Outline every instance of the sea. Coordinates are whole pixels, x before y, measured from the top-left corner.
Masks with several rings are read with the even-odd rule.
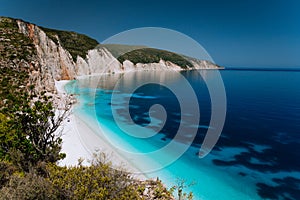
[[[75,110],[79,115],[87,115],[95,121],[87,120],[87,123],[98,123],[98,127],[105,133],[104,137],[111,146],[115,147],[117,152],[148,177],[153,178],[159,177],[169,188],[173,186],[181,187],[185,193],[193,193],[194,199],[209,200],[238,200],[283,199],[300,200],[300,70],[296,68],[260,68],[236,68],[221,70],[199,70],[175,72],[165,71],[161,72],[155,71],[132,72],[124,74],[107,74],[85,77],[69,83],[66,87],[67,91],[75,95],[80,103]],[[217,142],[205,156],[199,156],[200,149],[209,133],[213,135]],[[224,117],[211,124],[213,112]],[[213,132],[218,124],[221,128],[219,134]],[[222,86],[214,85],[218,78]],[[220,88],[225,90],[225,94],[219,92]]]

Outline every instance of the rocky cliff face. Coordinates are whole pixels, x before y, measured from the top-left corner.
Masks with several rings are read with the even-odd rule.
[[[223,69],[223,68],[216,65],[208,61],[204,60],[190,60],[190,61],[193,65],[195,69]]]
[[[77,76],[88,75],[94,75],[104,73],[116,73],[124,71],[121,64],[107,49],[103,48],[99,48],[101,49],[95,49],[89,50],[85,60],[79,56],[77,58],[76,68]]]
[[[113,57],[111,53],[105,48],[89,50],[85,60],[81,56],[77,56],[77,62],[75,63],[72,58],[70,54],[60,43],[60,39],[57,37],[58,44],[49,38],[44,31],[37,26],[32,24],[17,20],[19,31],[28,37],[32,40],[37,52],[37,57],[36,62],[38,63],[38,67],[35,67],[30,73],[30,77],[32,81],[36,84],[36,88],[39,90],[47,89],[46,90],[51,92],[55,91],[55,80],[70,80],[75,79],[76,76],[100,74],[101,73],[107,73],[122,72],[122,66],[117,59]]]
[[[39,67],[32,70],[30,76],[32,81],[36,84],[36,88],[39,90],[45,89],[48,91],[55,91],[54,85],[55,87],[54,80],[67,80],[72,79],[76,76],[75,71],[75,65],[69,52],[64,49],[60,44],[55,44],[38,26],[18,20],[17,21],[18,26],[20,32],[29,37],[33,42],[37,51],[37,60]]]
[[[165,61],[161,59],[160,60],[158,63],[146,63],[148,64],[140,63],[134,64],[130,61],[126,60],[123,62],[123,65],[124,71],[133,71],[154,70],[174,70],[179,71],[183,69],[179,66],[169,61]]]
[[[36,89],[39,91],[45,90],[54,93],[56,92],[55,85],[55,80],[70,80],[74,79],[78,76],[87,75],[94,75],[104,73],[122,73],[131,71],[152,70],[181,70],[183,68],[169,61],[165,61],[161,59],[158,63],[146,63],[148,64],[138,63],[135,64],[128,60],[126,60],[121,64],[105,47],[88,50],[85,58],[77,55],[77,58],[72,57],[70,53],[61,43],[61,39],[58,35],[52,34],[50,39],[43,29],[33,24],[25,22],[21,20],[16,20],[8,19],[13,23],[17,23],[18,33],[15,34],[22,34],[28,38],[29,43],[32,43],[32,48],[29,59],[19,59],[11,61],[11,65],[24,65],[30,75],[30,82],[35,84]],[[189,61],[195,66],[187,69],[217,69],[217,66],[207,61],[202,61],[194,59]],[[9,61],[1,60],[0,64],[3,66]],[[1,40],[10,42],[8,38],[0,37]]]

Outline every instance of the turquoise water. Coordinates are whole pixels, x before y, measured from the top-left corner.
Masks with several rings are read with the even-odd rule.
[[[196,199],[220,199],[224,200],[247,199],[299,199],[300,173],[299,152],[294,150],[299,148],[300,138],[300,92],[297,88],[300,84],[300,72],[294,71],[253,71],[223,70],[221,74],[224,82],[227,98],[227,116],[221,137],[212,152],[207,156],[200,159],[197,155],[205,134],[210,127],[211,103],[204,79],[214,81],[216,71],[203,71],[202,76],[194,72],[185,72],[181,73],[189,82],[196,94],[199,103],[200,115],[200,120],[195,123],[193,111],[181,112],[177,96],[162,84],[179,87],[183,84],[182,79],[173,74],[152,72],[140,72],[124,78],[121,74],[98,77],[91,77],[79,80],[67,86],[69,92],[78,94],[80,104],[76,112],[96,118],[104,132],[106,137],[111,145],[117,148],[119,153],[125,157],[139,169],[145,172],[148,177],[159,177],[170,187],[176,184],[177,179],[185,179],[187,184],[194,183],[185,189],[186,193],[192,191]],[[139,136],[146,134],[130,124],[130,120],[126,118],[126,109],[130,114],[133,122],[143,127],[152,124],[148,128],[149,134],[159,132],[148,138],[140,138],[134,137],[119,127],[118,120],[124,125],[126,130],[130,130]],[[197,134],[191,145],[187,145],[183,138],[175,139],[176,133],[181,123],[186,127],[185,137],[189,137],[189,131],[197,130]],[[164,121],[164,115],[155,110],[150,109],[153,104],[161,104],[165,109],[168,116]],[[184,87],[179,93],[189,102],[190,97]],[[137,88],[135,88],[139,83],[143,83],[149,76],[153,82]],[[167,151],[158,151],[175,140],[174,146]],[[113,90],[117,82],[122,79],[120,88]],[[188,148],[179,158],[180,150]],[[96,123],[91,120],[86,123]],[[184,119],[182,115],[188,116]],[[161,126],[161,130],[156,129]],[[112,102],[112,93],[114,97]]]

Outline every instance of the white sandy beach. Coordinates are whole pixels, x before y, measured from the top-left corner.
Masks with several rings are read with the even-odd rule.
[[[95,133],[96,130],[101,132],[101,130],[96,128],[95,120],[88,119],[85,117],[73,112],[72,112],[64,122],[63,127],[62,137],[63,141],[62,148],[62,152],[66,153],[66,158],[59,162],[59,165],[64,166],[73,166],[77,164],[80,158],[84,159],[83,165],[89,165],[88,160],[91,160],[93,158],[93,154],[97,151],[105,152],[109,157],[113,164],[114,165],[122,165],[126,169],[131,172],[138,172],[137,168],[125,158],[120,155],[102,138],[100,138],[99,134]],[[59,95],[67,94],[63,87],[70,81],[56,81],[55,84]],[[134,175],[140,179],[145,179],[146,177],[144,174],[141,173]]]

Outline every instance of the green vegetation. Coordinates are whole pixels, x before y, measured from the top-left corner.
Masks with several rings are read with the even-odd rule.
[[[183,179],[177,179],[176,184],[175,186],[171,187],[170,192],[172,193],[176,191],[177,191],[178,199],[179,200],[192,200],[193,198],[193,194],[192,192],[188,193],[184,192],[184,189],[189,187],[195,184],[194,182],[190,183],[191,184],[186,184],[186,181]]]
[[[16,21],[16,20],[10,18],[0,17],[0,36],[1,34],[0,43],[0,66],[6,65],[8,64],[14,66],[15,68],[22,67],[19,63],[22,60],[27,61],[31,61],[36,54],[36,50],[31,40],[23,34],[18,32],[18,27]]]
[[[96,40],[89,37],[85,35],[69,31],[65,31],[50,29],[42,27],[39,27],[46,33],[49,38],[53,40],[57,45],[58,43],[58,38],[60,43],[65,49],[69,51],[74,61],[76,61],[77,57],[77,55],[81,56],[82,58],[86,58],[86,57],[88,50],[95,48],[99,43]]]
[[[0,97],[0,160],[4,160],[9,161],[17,166],[24,171],[29,171],[40,162],[49,162],[54,163],[64,157],[65,155],[60,152],[62,140],[54,134],[67,114],[67,110],[61,115],[55,117],[54,110],[52,103],[51,96],[44,95],[44,93],[36,94],[33,86],[26,87],[29,77],[27,72],[24,69],[3,67],[1,68],[0,85],[1,86]]]
[[[162,59],[166,61],[169,61],[185,69],[188,67],[194,67],[191,63],[181,56],[175,53],[163,50],[156,49],[150,48],[142,48],[144,49],[139,49],[128,52],[123,55],[121,55],[118,59],[121,63],[125,61],[125,60],[129,60],[135,64],[140,63],[159,63],[160,59]]]
[[[144,199],[142,195],[149,181],[145,182],[141,182],[134,179],[130,174],[120,167],[117,170],[112,168],[112,165],[107,158],[105,154],[101,153],[95,155],[90,167],[85,167],[80,164],[77,166],[69,168],[53,165],[49,166],[49,180],[53,183],[54,187],[61,191],[64,191],[64,195],[71,199],[107,199],[124,200],[133,199],[131,200]],[[162,185],[160,181],[152,181],[155,189],[157,190],[152,199],[170,199],[171,195]]]
[[[2,179],[2,183],[0,185],[0,200],[16,200],[14,199],[23,200],[37,200],[52,199],[50,200],[66,199],[63,193],[55,188],[51,182],[46,178],[37,174],[36,172],[26,172],[28,173],[21,172],[15,169],[13,165],[5,162],[0,162],[0,166],[1,170],[0,175]]]
[[[13,29],[17,28],[17,24],[15,20],[11,18],[5,17],[0,17],[0,28],[3,29],[3,28],[8,29]]]
[[[115,58],[117,58],[122,55],[128,52],[130,52],[137,49],[147,48],[146,46],[138,45],[131,45],[115,44],[100,44],[96,47],[99,48],[100,48],[104,47],[110,51]]]
[[[77,200],[86,199],[104,200],[108,199],[115,200],[150,200],[154,199],[163,200],[169,200],[173,198],[170,192],[162,184],[160,180],[153,180],[139,181],[135,179],[128,173],[120,168],[117,170],[111,168],[111,163],[105,159],[105,154],[97,154],[89,167],[80,165],[72,167],[60,167],[54,164],[49,164],[42,163],[29,172],[25,172],[21,171],[12,164],[5,161],[0,161],[0,200],[15,199],[25,200],[42,199],[64,199],[69,200],[73,199]],[[147,195],[143,194],[148,187]]]

